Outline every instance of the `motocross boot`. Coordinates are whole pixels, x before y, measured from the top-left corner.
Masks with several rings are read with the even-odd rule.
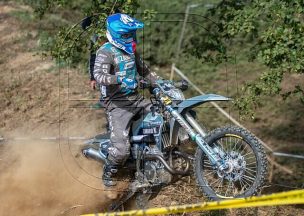
[[[98,147],[100,147],[100,151],[105,155],[108,156],[108,151],[111,146],[110,142],[107,142],[103,143],[103,144]]]
[[[116,177],[118,169],[117,170],[117,166],[112,165],[108,164],[105,164],[103,168],[103,173],[102,177],[103,183],[106,187],[111,187],[116,185],[117,183]]]

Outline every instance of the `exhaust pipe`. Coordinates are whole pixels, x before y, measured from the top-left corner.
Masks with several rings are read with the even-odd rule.
[[[164,166],[167,171],[174,175],[187,175],[189,170],[190,166],[189,160],[185,157],[185,159],[187,162],[186,168],[184,170],[180,171],[181,170],[176,170],[170,166],[162,156],[157,154],[145,154],[144,157],[144,159],[149,160],[159,160]]]
[[[84,149],[83,148],[82,152],[85,157],[93,159],[99,162],[107,163],[105,162],[107,162],[106,155],[105,155],[101,152],[91,147],[88,148]]]

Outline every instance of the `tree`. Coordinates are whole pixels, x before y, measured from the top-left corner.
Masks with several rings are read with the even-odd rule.
[[[244,94],[236,100],[236,105],[242,114],[253,114],[253,109],[259,105],[260,95],[282,95],[284,99],[290,96],[298,96],[304,105],[304,87],[297,85],[291,91],[282,93],[281,84],[286,74],[304,74],[304,42],[303,38],[304,32],[304,2],[300,0],[254,0],[250,1],[238,0],[221,0],[204,14],[207,18],[204,23],[209,31],[202,31],[195,27],[189,30],[184,42],[185,52],[200,59],[215,64],[219,64],[229,58],[227,52],[228,48],[241,42],[249,44],[248,61],[258,61],[269,69],[262,73],[258,79],[247,83],[243,89]],[[54,40],[50,53],[54,58],[77,63],[86,58],[82,56],[87,48],[87,40],[79,39],[85,32],[89,38],[93,33],[97,33],[103,41],[105,29],[104,22],[109,14],[119,11],[133,15],[140,6],[138,0],[93,0],[89,1],[81,0],[74,1],[60,0],[49,0],[39,1],[25,0],[32,3],[40,18],[47,12],[61,8],[67,8],[82,12],[83,16],[91,16],[91,26],[84,30],[79,27],[72,28],[68,26],[61,29]],[[152,35],[154,30],[164,37],[152,38],[151,60],[164,65],[168,63],[175,50],[169,46],[174,46],[178,34],[176,22],[157,29],[148,30]],[[165,46],[158,50],[158,43],[164,39],[172,41]],[[177,1],[173,6],[180,9],[189,1]],[[154,3],[147,0],[149,4],[159,4],[165,7],[169,5],[166,1]],[[162,53],[160,61],[157,57],[156,53]]]
[[[97,34],[99,41],[104,41],[105,37],[105,21],[107,16],[116,12],[120,12],[133,15],[136,11],[139,5],[137,0],[93,0],[89,1],[83,0],[72,1],[64,0],[47,0],[41,1],[25,0],[25,2],[29,4],[34,8],[36,16],[41,19],[49,13],[58,13],[66,11],[70,15],[69,17],[70,25],[60,28],[56,36],[54,36],[54,43],[50,44],[48,55],[61,62],[69,62],[71,65],[79,63],[87,60],[87,56],[85,56],[89,46],[89,39],[93,34]],[[74,22],[78,22],[76,26]],[[85,21],[85,25],[81,25],[84,23]],[[80,22],[78,21],[84,19]]]
[[[243,90],[245,94],[235,102],[237,106],[244,114],[252,114],[252,110],[259,103],[259,96],[266,95],[281,94],[282,92],[281,84],[285,74],[304,74],[304,42],[303,38],[304,34],[304,2],[301,0],[274,0],[232,1],[222,0],[213,8],[209,10],[209,16],[217,20],[221,33],[221,39],[231,38],[246,39],[251,38],[250,60],[256,60],[267,66],[268,70],[261,75],[258,79],[246,85]],[[284,99],[292,95],[297,95],[304,104],[304,85],[300,86],[296,85],[292,91],[286,92],[282,95]]]

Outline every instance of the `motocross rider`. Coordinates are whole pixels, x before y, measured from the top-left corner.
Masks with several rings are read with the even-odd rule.
[[[106,35],[108,42],[105,43],[97,50],[93,73],[96,81],[102,86],[101,89],[105,110],[108,116],[110,131],[110,137],[111,145],[106,149],[108,162],[104,166],[102,179],[105,186],[115,186],[116,182],[115,178],[119,167],[123,165],[129,156],[130,152],[129,131],[132,118],[138,113],[143,114],[150,111],[150,102],[137,92],[138,84],[138,75],[146,78],[149,82],[153,83],[160,78],[146,66],[136,51],[136,43],[137,45],[136,34],[136,30],[144,27],[143,23],[125,14],[117,13],[108,17],[106,21],[107,30]]]

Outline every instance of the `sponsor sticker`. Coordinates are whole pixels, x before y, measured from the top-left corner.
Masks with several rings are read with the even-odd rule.
[[[133,61],[129,62],[128,62],[124,65],[124,69],[129,69],[134,67],[135,62]]]
[[[157,134],[158,132],[158,128],[156,127],[152,128],[147,128],[143,129],[143,134],[146,134],[144,135],[149,134]]]

